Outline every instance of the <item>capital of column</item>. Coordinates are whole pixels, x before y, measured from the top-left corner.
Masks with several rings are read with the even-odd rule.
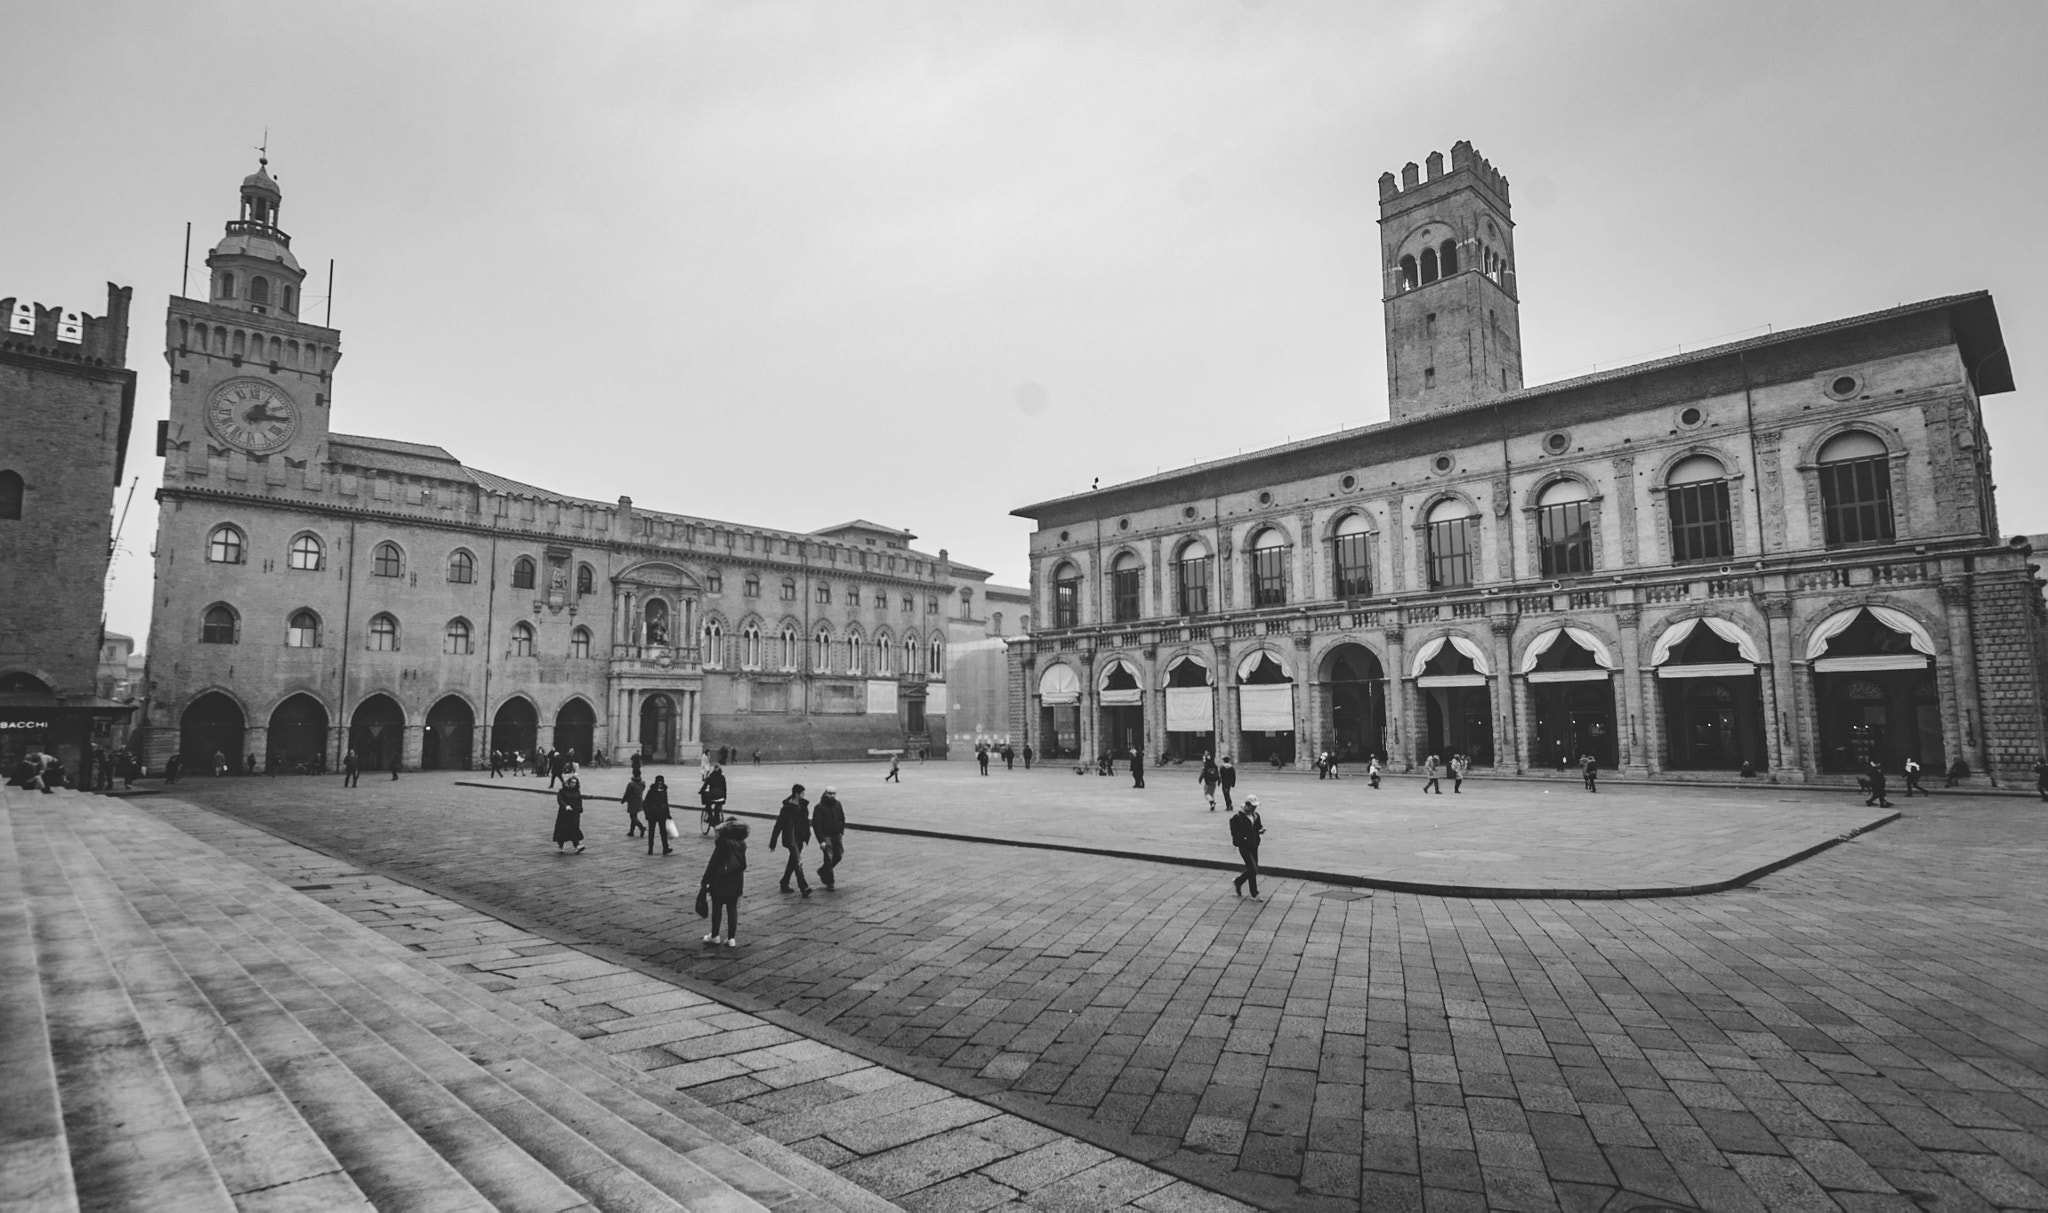
[[[1516,626],[1517,622],[1514,618],[1502,616],[1489,617],[1489,628],[1496,637],[1505,637],[1511,634]]]
[[[1937,584],[1937,591],[1945,607],[1956,607],[1966,605],[1969,597],[1969,587],[1966,582],[1958,580],[1943,580]]]
[[[1771,596],[1759,598],[1761,608],[1767,616],[1782,618],[1789,618],[1793,610],[1793,603],[1789,596]]]
[[[1642,609],[1641,605],[1636,603],[1617,604],[1612,608],[1616,614],[1618,626],[1626,630],[1633,630],[1639,626]]]
[[[1402,643],[1405,639],[1405,630],[1403,626],[1396,624],[1382,628],[1382,634],[1387,642],[1391,644]]]

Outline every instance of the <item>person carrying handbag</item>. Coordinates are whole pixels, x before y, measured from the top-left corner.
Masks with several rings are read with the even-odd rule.
[[[645,795],[642,811],[646,819],[647,853],[651,856],[654,852],[654,845],[657,837],[661,843],[663,856],[672,853],[670,842],[670,832],[671,815],[666,784],[664,776],[657,776]]]
[[[564,843],[575,843],[575,853],[581,854],[585,849],[580,820],[583,809],[580,782],[573,778],[563,783],[557,794],[558,811],[553,836],[559,852]]]

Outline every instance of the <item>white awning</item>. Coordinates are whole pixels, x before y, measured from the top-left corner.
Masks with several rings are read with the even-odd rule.
[[[1081,689],[1078,675],[1069,665],[1056,664],[1046,668],[1040,678],[1040,698],[1043,704],[1049,706],[1069,705],[1078,703]]]
[[[1239,697],[1239,725],[1242,730],[1272,732],[1294,730],[1293,699],[1294,686],[1290,684],[1243,685],[1237,688]]]
[[[1170,687],[1165,689],[1166,729],[1170,732],[1190,732],[1205,733],[1214,731],[1214,687]]]
[[[1523,657],[1520,672],[1529,674],[1533,672],[1539,658],[1562,636],[1566,636],[1593,654],[1596,664],[1607,670],[1615,669],[1613,659],[1603,642],[1586,630],[1576,627],[1565,626],[1550,629],[1538,635],[1531,643]]]
[[[1748,662],[1757,663],[1761,661],[1761,649],[1745,630],[1733,622],[1710,616],[1703,616],[1681,621],[1667,628],[1659,638],[1653,650],[1651,666],[1662,667],[1668,659],[1672,650],[1684,641],[1702,621],[1717,635],[1736,646],[1742,657]]]
[[[1893,608],[1878,606],[1850,608],[1833,614],[1816,626],[1810,635],[1806,650],[1806,660],[1817,661],[1823,657],[1830,641],[1851,625],[1862,611],[1867,610],[1882,624],[1894,631],[1907,635],[1914,651],[1932,657],[1937,652],[1926,629],[1913,617]],[[1916,668],[1912,667],[1891,666],[1862,668]]]
[[[1455,634],[1438,637],[1424,644],[1417,652],[1412,664],[1411,677],[1421,678],[1425,667],[1442,649],[1447,641],[1459,652],[1472,660],[1475,670],[1482,675],[1491,675],[1491,670],[1483,651],[1476,643]]]
[[[1288,672],[1286,662],[1278,655],[1267,649],[1254,649],[1240,659],[1236,668],[1237,677],[1241,681],[1249,677],[1258,667],[1264,658],[1271,657],[1284,673]]]
[[[1170,686],[1172,676],[1182,665],[1192,665],[1201,671],[1205,684],[1214,681],[1207,663],[1201,657],[1191,654],[1184,654],[1172,659],[1167,665],[1162,683],[1163,687]]]
[[[1115,658],[1104,664],[1098,676],[1098,689],[1108,693],[1108,681],[1114,673],[1120,669],[1128,672],[1132,679],[1141,687],[1142,683],[1138,681],[1138,671],[1131,663],[1121,658]]]

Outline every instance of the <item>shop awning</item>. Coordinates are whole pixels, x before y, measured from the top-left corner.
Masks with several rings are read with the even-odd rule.
[[[1411,677],[1423,678],[1425,665],[1437,656],[1447,642],[1472,661],[1476,672],[1480,675],[1491,675],[1491,670],[1484,652],[1477,644],[1461,636],[1445,635],[1433,639],[1418,649],[1412,663]]]

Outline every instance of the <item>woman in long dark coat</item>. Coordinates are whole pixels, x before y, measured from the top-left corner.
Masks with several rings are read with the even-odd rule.
[[[660,840],[664,856],[672,853],[668,831],[671,814],[665,777],[657,776],[645,796],[642,810],[647,822],[647,836],[648,854],[652,855],[656,838]]]
[[[575,853],[582,853],[584,849],[581,822],[583,807],[579,781],[572,777],[564,782],[557,793],[558,811],[553,835],[559,850],[564,843],[575,843]]]
[[[710,932],[703,941],[714,946],[720,942],[719,930],[722,913],[727,923],[724,946],[737,946],[737,902],[742,895],[746,862],[746,840],[750,829],[745,821],[733,819],[720,826],[713,852],[706,868],[702,884],[710,903]]]

